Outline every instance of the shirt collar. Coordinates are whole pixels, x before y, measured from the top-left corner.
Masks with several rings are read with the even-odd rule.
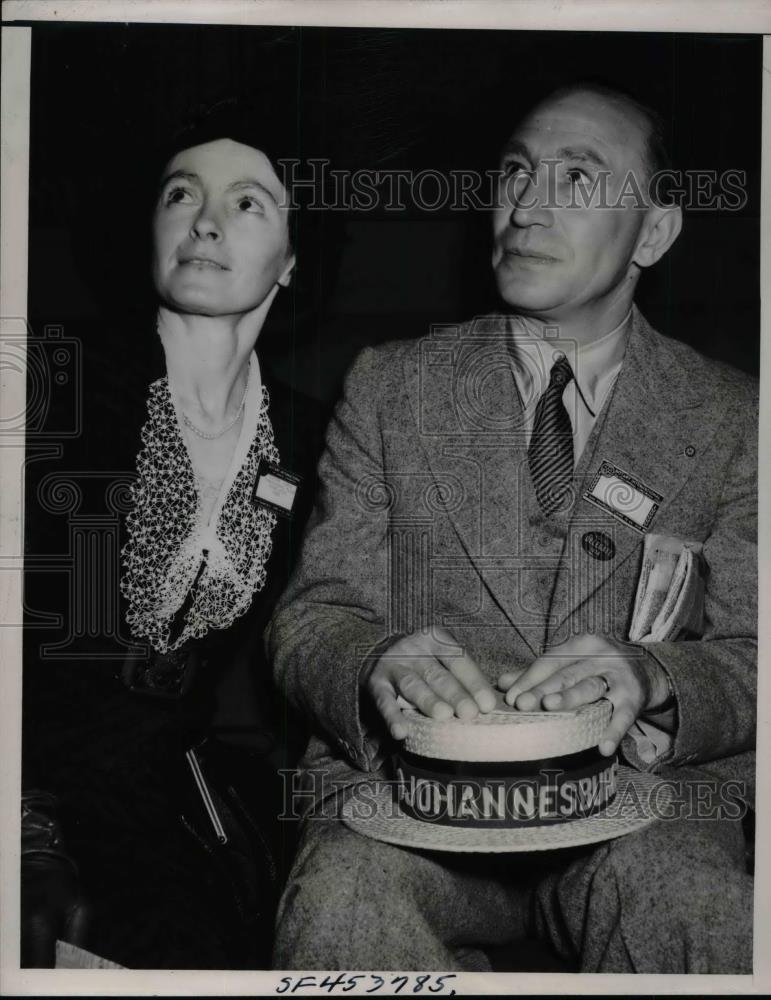
[[[604,397],[608,381],[617,374],[622,364],[632,309],[630,309],[623,320],[611,331],[598,339],[580,347],[577,353],[577,364],[574,372],[576,387],[587,407],[594,417]]]
[[[610,384],[618,373],[622,363],[633,309],[631,307],[623,320],[611,331],[588,344],[579,346],[544,337],[539,329],[533,326],[523,317],[511,316],[509,329],[512,334],[512,350],[519,363],[515,365],[514,372],[519,391],[524,401],[537,399],[546,387],[556,351],[563,350],[572,366],[576,389],[586,407],[594,418],[602,404]]]

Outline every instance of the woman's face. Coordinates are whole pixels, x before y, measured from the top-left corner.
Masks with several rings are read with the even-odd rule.
[[[166,166],[153,219],[153,276],[156,289],[164,303],[181,312],[215,316],[243,314],[260,305],[277,282],[287,285],[294,263],[289,244],[287,196],[267,157],[256,149],[225,138],[178,152]]]

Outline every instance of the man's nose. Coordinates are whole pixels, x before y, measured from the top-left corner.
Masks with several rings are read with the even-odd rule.
[[[217,241],[222,238],[222,227],[217,214],[213,206],[208,202],[204,202],[200,210],[193,221],[190,232],[191,237],[195,239]]]
[[[511,203],[510,222],[514,227],[525,227],[535,225],[550,226],[552,221],[549,192],[549,176],[545,169],[524,173],[510,180],[508,194]]]

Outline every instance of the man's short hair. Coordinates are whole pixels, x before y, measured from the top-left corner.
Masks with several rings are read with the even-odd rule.
[[[578,81],[561,86],[547,94],[538,104],[554,99],[576,93],[588,93],[603,97],[626,106],[638,114],[647,126],[643,151],[643,163],[648,174],[646,181],[662,171],[671,169],[672,163],[666,138],[667,130],[665,120],[661,114],[649,106],[644,104],[627,92],[599,81],[589,79]]]

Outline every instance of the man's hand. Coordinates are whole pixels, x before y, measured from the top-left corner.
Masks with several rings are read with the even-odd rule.
[[[668,685],[662,669],[641,647],[626,644],[612,638],[584,633],[569,640],[538,658],[524,671],[518,675],[503,673],[497,683],[505,693],[505,701],[523,711],[547,710],[564,712],[607,697],[613,707],[612,718],[599,743],[599,751],[606,756],[612,755],[631,726],[644,711],[654,709],[668,698]]]
[[[495,708],[496,699],[494,690],[473,660],[466,654],[452,655],[453,646],[457,652],[458,645],[450,634],[442,627],[434,627],[430,633],[413,633],[398,640],[382,655],[365,680],[365,685],[394,739],[401,740],[407,736],[407,727],[396,698],[400,696],[424,714],[439,721],[456,716],[462,719],[472,719],[479,711],[488,712]]]

